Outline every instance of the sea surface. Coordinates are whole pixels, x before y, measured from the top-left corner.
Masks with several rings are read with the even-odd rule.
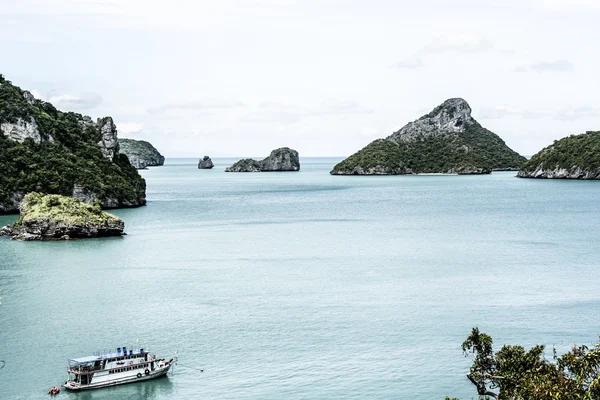
[[[0,371],[0,399],[45,399],[48,388],[66,381],[66,359],[124,346],[148,348],[168,357],[179,349],[180,361],[168,378],[82,393],[60,393],[62,399],[443,399],[445,395],[476,399],[475,389],[465,377],[472,360],[461,353],[460,345],[475,325],[493,337],[496,344],[546,344],[562,353],[575,344],[594,344],[600,334],[600,182],[517,179],[514,172],[496,172],[487,176],[332,176],[327,173],[339,158],[303,158],[301,172],[277,173],[223,173],[224,167],[233,163],[234,159],[217,159],[214,170],[197,170],[195,159],[168,159],[164,166],[142,171],[148,186],[146,207],[113,211],[126,222],[126,237],[55,242],[19,242],[0,237],[0,359],[6,363]],[[0,225],[12,223],[16,216],[0,216]]]

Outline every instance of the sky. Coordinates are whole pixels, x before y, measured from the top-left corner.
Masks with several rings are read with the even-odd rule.
[[[562,137],[600,128],[600,28],[600,0],[244,0],[0,0],[0,72],[15,84],[64,111],[73,111],[94,117],[113,116],[121,137],[149,140],[167,157],[267,156],[273,148],[287,146],[298,150],[301,156],[349,156],[376,138],[386,137],[449,98],[462,97],[472,106],[474,118],[521,154],[530,155]]]

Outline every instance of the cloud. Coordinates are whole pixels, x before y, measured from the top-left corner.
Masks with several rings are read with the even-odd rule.
[[[446,52],[465,53],[478,53],[487,51],[492,49],[494,46],[493,42],[482,35],[470,33],[454,33],[447,35],[441,35],[435,38],[431,43],[420,50],[420,53],[425,54],[437,54]]]
[[[63,94],[50,96],[47,101],[53,104],[57,109],[72,110],[85,110],[94,108],[104,101],[98,93],[84,93],[80,95]]]
[[[532,64],[528,66],[519,66],[515,68],[515,72],[535,72],[539,73],[548,72],[569,72],[574,70],[574,65],[570,61],[566,60],[557,60],[555,61],[543,61]]]
[[[416,69],[421,68],[425,65],[420,57],[415,58],[402,60],[393,65],[395,68],[406,69]]]
[[[119,133],[126,134],[138,133],[142,131],[143,127],[143,125],[139,123],[135,122],[120,122],[117,127],[119,132]]]
[[[476,33],[467,33],[456,32],[452,33],[446,33],[435,36],[427,45],[418,50],[413,57],[404,59],[395,64],[394,67],[402,69],[415,69],[422,68],[425,64],[423,60],[429,56],[445,53],[470,54],[475,54],[489,51],[494,49],[494,43],[486,37]],[[503,53],[509,52],[512,50],[499,50]]]
[[[570,121],[585,118],[591,118],[600,117],[600,109],[594,108],[590,106],[584,106],[553,110],[530,110],[501,105],[482,109],[479,114],[480,119],[500,119],[508,117],[514,117],[534,119],[543,118],[551,118],[557,120],[565,120]]]
[[[262,102],[257,110],[240,118],[240,121],[247,122],[266,122],[279,121],[291,123],[304,118],[315,117],[368,114],[375,112],[369,107],[364,106],[353,100],[341,100],[329,99],[324,101],[318,106],[309,106],[305,107],[276,102]]]
[[[234,101],[212,100],[214,101],[198,102],[174,103],[170,103],[148,108],[146,112],[153,114],[164,114],[173,111],[199,111],[203,113],[210,109],[229,109],[242,107],[244,104],[239,101]]]

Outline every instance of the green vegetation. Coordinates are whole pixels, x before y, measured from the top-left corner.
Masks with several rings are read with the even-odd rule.
[[[527,160],[506,146],[503,140],[476,122],[472,124],[466,124],[464,131],[454,135],[423,136],[411,141],[396,141],[389,139],[382,139],[376,140],[361,150],[335,166],[332,172],[339,172],[350,173],[358,167],[365,171],[377,167],[389,174],[420,173],[444,173],[453,172],[458,173],[471,171],[478,169],[488,172],[494,169],[517,169]]]
[[[475,385],[478,395],[499,400],[571,400],[575,399],[590,400],[600,398],[600,342],[592,348],[584,346],[574,346],[571,351],[559,357],[554,349],[552,360],[546,360],[544,356],[544,346],[537,345],[528,350],[519,345],[506,345],[494,354],[492,338],[475,328],[461,347],[465,355],[473,354],[474,360],[467,377]]]
[[[128,156],[133,165],[136,165],[136,161],[140,161],[147,166],[158,166],[164,164],[164,158],[152,144],[146,141],[141,140],[127,139],[118,139],[120,147],[120,152]]]
[[[113,215],[102,211],[99,206],[92,206],[73,198],[59,195],[47,195],[35,192],[31,192],[25,196],[21,205],[21,215],[17,223],[18,226],[25,221],[43,218],[47,218],[51,219],[57,223],[66,223],[72,225],[104,225],[110,222],[115,222],[121,220]]]
[[[539,167],[546,170],[559,169],[573,170],[579,168],[582,170],[594,172],[600,170],[600,131],[590,131],[584,134],[569,136],[556,141],[536,154],[523,166],[522,170],[528,172],[533,172]]]
[[[6,80],[0,74],[0,123],[9,122],[14,123],[20,118],[28,120],[33,117],[37,123],[43,139],[41,143],[36,143],[30,138],[21,143],[7,139],[0,132],[0,210],[16,212],[10,201],[11,197],[16,193],[24,194],[32,191],[70,196],[76,184],[94,193],[101,202],[107,199],[116,199],[119,205],[145,205],[145,181],[130,164],[126,155],[122,154],[113,162],[104,157],[98,145],[101,133],[91,121],[86,122],[80,114],[56,110],[52,104],[38,100],[30,105],[24,98],[23,91]]]

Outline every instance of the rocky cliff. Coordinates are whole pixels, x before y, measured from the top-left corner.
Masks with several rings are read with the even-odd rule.
[[[24,197],[20,209],[21,214],[19,220],[12,226],[3,227],[0,231],[0,235],[10,236],[14,239],[25,240],[53,240],[79,238],[87,238],[122,235],[124,230],[124,222],[115,216],[102,211],[99,206],[91,206],[73,198],[57,195],[45,195],[40,193],[32,192]]]
[[[24,195],[32,191],[71,196],[107,207],[131,207],[145,204],[145,181],[130,164],[126,155],[120,153],[116,127],[111,117],[100,118],[95,123],[90,117],[70,112],[60,112],[52,104],[34,98],[29,92],[22,90],[0,75],[0,172],[0,213],[18,212],[18,206]]]
[[[159,151],[150,143],[142,140],[127,139],[118,139],[118,143],[120,147],[120,152],[127,155],[132,166],[133,166],[137,169],[144,169],[149,166],[162,166],[164,163],[165,157],[161,155]]]
[[[212,161],[209,156],[204,156],[203,158],[199,160],[198,165],[198,169],[211,169],[215,166],[214,165]]]
[[[298,152],[286,147],[277,149],[273,150],[269,156],[261,161],[257,161],[252,159],[242,159],[224,170],[227,172],[263,172],[286,171],[300,171],[300,165]]]
[[[447,100],[424,116],[408,124],[385,139],[378,139],[335,166],[331,173],[335,175],[384,175],[430,173],[463,174],[486,174],[494,170],[517,170],[527,160],[508,147],[500,137],[480,125],[471,115],[471,108],[465,100],[458,98]]]
[[[543,149],[532,157],[522,168],[516,176],[523,178],[571,179],[595,180],[600,179],[600,131],[590,131],[586,133],[578,135],[572,135],[556,141],[551,145]]]

